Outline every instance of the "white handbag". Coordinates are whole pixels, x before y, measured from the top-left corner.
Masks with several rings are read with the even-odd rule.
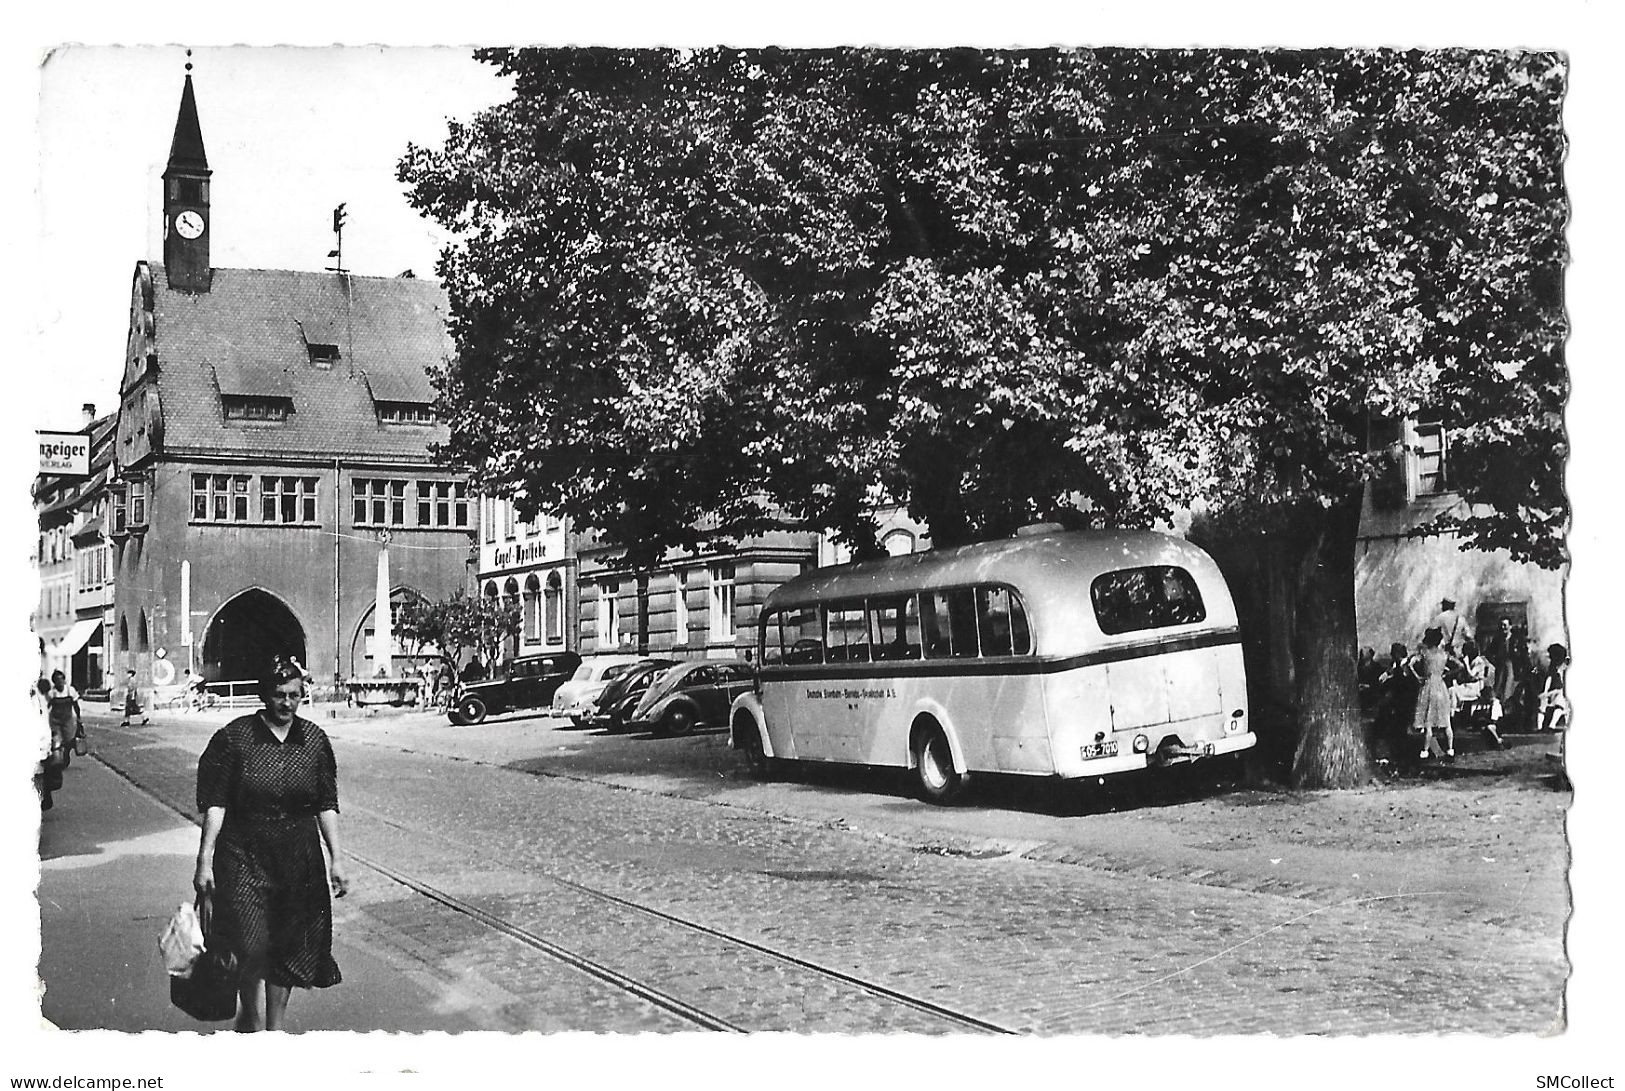
[[[159,937],[159,945],[167,972],[174,977],[185,978],[189,976],[197,959],[205,949],[204,933],[194,905],[190,903],[183,903],[177,909]]]

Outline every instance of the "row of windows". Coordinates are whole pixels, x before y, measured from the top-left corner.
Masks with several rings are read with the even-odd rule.
[[[522,636],[525,644],[555,643],[561,643],[564,638],[564,609],[563,584],[557,571],[548,574],[545,590],[534,573],[528,576],[522,594],[514,578],[508,578],[501,597],[511,599],[519,597],[522,608]],[[499,598],[496,583],[488,583],[484,592],[487,598]]]
[[[109,564],[109,552],[106,546],[94,546],[77,551],[76,562],[79,590],[86,591],[102,587],[108,580]]]
[[[562,519],[552,515],[543,516],[540,520],[518,520],[514,501],[495,498],[488,498],[481,503],[482,538],[487,545],[501,540],[510,541],[535,535],[539,529],[549,533],[562,528]]]
[[[55,563],[69,558],[72,554],[71,543],[71,527],[61,526],[40,533],[38,559],[39,563]]]
[[[258,421],[285,421],[292,411],[292,403],[290,398],[234,395],[225,395],[222,400],[226,419]]]
[[[953,659],[1029,655],[1034,650],[1030,627],[1021,599],[1011,590],[994,584],[935,591],[871,597],[775,611],[763,617],[763,663],[804,664],[920,659]],[[1192,624],[1206,620],[1205,606],[1192,574],[1178,566],[1146,566],[1103,573],[1090,584],[1091,603],[1101,632],[1114,635]]]
[[[283,422],[294,412],[292,398],[254,395],[222,395],[224,416],[230,420]],[[380,424],[434,424],[438,417],[431,405],[407,402],[376,402],[375,406]],[[338,356],[336,346],[309,344],[312,362],[331,364]],[[330,356],[325,350],[332,349]]]
[[[146,481],[136,478],[125,482],[122,486],[111,490],[112,505],[111,534],[122,535],[136,528],[144,528],[147,523],[147,500]]]
[[[254,478],[245,474],[194,474],[192,480],[192,520],[197,521],[235,523],[257,522],[294,524],[317,522],[317,503],[318,477],[258,476],[258,506],[254,505],[251,490]]]
[[[735,613],[737,604],[736,571],[733,564],[719,564],[708,567],[708,624],[709,640],[713,642],[732,641],[736,635]],[[619,597],[622,583],[617,579],[600,580],[598,601],[597,638],[600,648],[618,644],[621,617]],[[674,618],[677,644],[687,643],[690,625],[690,611],[688,601],[689,571],[679,570],[673,574]]]
[[[72,583],[64,579],[41,584],[41,614],[48,617],[71,612],[73,608],[72,595]]]
[[[352,484],[354,523],[359,526],[404,527],[406,523],[408,482],[403,480],[356,478]],[[451,481],[416,481],[414,491],[416,526],[468,528],[470,524],[469,501],[466,483]]]
[[[1015,593],[1005,587],[989,585],[834,602],[822,607],[800,607],[768,614],[763,623],[763,663],[804,664],[921,659],[954,659],[1032,654],[1032,639],[1024,607]]]

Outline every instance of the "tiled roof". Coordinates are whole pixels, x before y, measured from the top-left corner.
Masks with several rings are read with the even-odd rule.
[[[213,269],[210,291],[195,293],[170,289],[162,263],[153,262],[155,345],[159,365],[157,383],[163,413],[165,448],[391,457],[415,460],[427,457],[427,443],[448,438],[444,426],[380,424],[369,386],[431,395],[426,372],[450,359],[455,350],[445,328],[446,300],[440,285],[423,279],[362,277],[287,270]],[[226,421],[221,400],[221,392],[291,396],[294,409],[285,422]],[[311,360],[301,324],[333,331],[341,358],[318,365]],[[386,400],[418,400],[392,392]]]

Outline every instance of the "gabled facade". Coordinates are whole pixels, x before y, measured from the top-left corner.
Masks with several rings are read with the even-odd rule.
[[[249,682],[271,654],[296,654],[321,686],[374,675],[395,663],[399,648],[373,648],[375,594],[381,578],[394,598],[441,598],[465,584],[476,515],[464,476],[435,464],[428,451],[448,434],[434,416],[429,372],[451,358],[444,293],[433,281],[283,270],[213,268],[210,264],[211,184],[189,76],[165,176],[164,262],[135,263],[107,527],[115,579],[111,660],[158,687],[175,685],[188,667],[215,682]]]

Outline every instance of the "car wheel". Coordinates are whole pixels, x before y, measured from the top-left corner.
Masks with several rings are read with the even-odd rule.
[[[476,696],[466,696],[459,701],[454,711],[456,715],[460,717],[463,726],[479,724],[487,717],[487,707],[483,700]]]
[[[917,782],[922,797],[925,801],[941,805],[952,804],[964,791],[965,777],[954,769],[952,756],[947,740],[941,729],[933,726],[919,732],[914,739],[914,757]]]
[[[659,730],[662,735],[679,736],[687,735],[693,728],[694,724],[693,714],[687,709],[680,707],[671,707],[662,717],[659,723]]]

